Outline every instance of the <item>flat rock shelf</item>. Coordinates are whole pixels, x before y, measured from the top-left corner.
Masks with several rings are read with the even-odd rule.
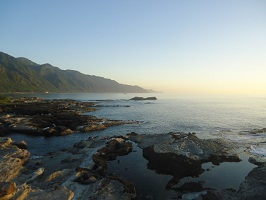
[[[116,120],[97,118],[89,114],[96,109],[94,102],[83,102],[71,100],[44,100],[36,98],[25,98],[21,99],[11,99],[0,106],[0,199],[23,199],[28,200],[36,199],[40,200],[45,199],[119,199],[123,200],[136,199],[181,199],[185,200],[192,199],[266,199],[266,161],[263,142],[254,143],[251,147],[249,142],[234,142],[226,138],[202,139],[195,133],[172,132],[167,134],[138,134],[134,132],[122,135],[104,137],[100,135],[94,137],[90,136],[90,132],[96,130],[102,130],[113,126],[140,122],[132,121]],[[60,140],[78,132],[88,134],[88,139],[77,142],[74,146],[37,156],[31,153],[25,141],[15,141],[10,138],[14,132],[18,134],[31,134],[36,138],[49,136]],[[240,134],[257,134],[261,137],[265,133],[264,129],[253,132],[246,132]]]
[[[10,199],[46,199],[47,195],[53,199],[61,197],[65,199],[159,199],[188,199],[192,196],[203,199],[225,199],[229,197],[235,199],[263,199],[265,195],[265,184],[266,170],[265,163],[259,162],[255,165],[247,162],[243,150],[236,145],[220,139],[214,140],[200,139],[194,134],[177,133],[158,135],[141,135],[132,133],[125,136],[116,136],[108,138],[92,138],[75,144],[73,148],[59,151],[38,157],[31,157],[24,144],[15,142],[8,138],[1,138],[1,174],[0,178],[1,186],[1,198]],[[205,177],[220,167],[227,169],[233,182],[235,172],[221,165],[235,163],[238,168],[242,163],[249,166],[246,170],[250,170],[245,179],[238,183],[237,187],[231,187],[228,182],[228,188],[221,188],[214,184],[216,180],[211,180]],[[219,174],[222,180],[225,174]]]

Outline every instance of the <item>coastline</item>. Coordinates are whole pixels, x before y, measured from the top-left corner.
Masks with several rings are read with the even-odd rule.
[[[2,198],[41,199],[46,197],[68,199],[79,199],[87,197],[91,199],[98,199],[103,198],[110,199],[114,198],[127,199],[156,199],[153,193],[147,194],[140,192],[136,184],[122,176],[110,172],[108,166],[119,167],[122,158],[126,160],[129,156],[134,154],[135,149],[141,152],[136,159],[144,158],[148,163],[148,169],[139,168],[142,170],[149,170],[171,177],[165,186],[167,190],[161,187],[161,193],[165,192],[166,198],[186,199],[192,195],[204,199],[226,199],[230,198],[239,199],[263,199],[265,194],[266,160],[263,155],[253,153],[246,143],[235,143],[222,139],[198,139],[197,134],[176,132],[167,134],[147,135],[132,133],[125,136],[101,137],[94,137],[75,144],[73,148],[62,150],[38,157],[31,157],[25,143],[1,137],[1,158],[5,158],[9,155],[8,159],[1,159],[1,166],[11,166],[14,159],[19,161],[16,168],[9,168],[1,171],[1,184],[5,186],[1,192]],[[213,168],[205,169],[201,167],[206,163],[212,163],[214,167],[227,163],[239,163],[241,154],[249,158],[249,162],[255,164],[237,190],[228,188],[221,190],[205,186],[200,182],[191,181],[182,183],[182,178],[198,176]],[[32,105],[28,107],[22,106],[27,112],[24,117],[33,112],[34,119],[39,114],[42,118],[46,115],[54,114],[54,110],[45,108],[50,111],[45,114],[40,105],[56,106],[60,113],[67,111],[67,115],[76,120],[84,116],[81,110],[93,111],[92,103],[81,103],[71,100],[46,100],[49,104],[43,104],[41,99],[37,107],[38,99],[26,99]],[[19,104],[15,107],[10,108],[9,113],[2,109],[2,115],[7,121],[15,117],[14,111],[18,112]],[[93,118],[86,118],[85,121],[90,120],[98,125],[103,124],[103,119]],[[128,121],[111,121],[117,125],[126,124]],[[68,135],[62,134],[66,129],[58,135],[65,135],[57,138],[68,137]],[[88,130],[83,133],[88,135],[93,130]],[[20,112],[18,118],[23,118],[23,112]],[[70,113],[77,114],[74,118]],[[262,134],[258,131],[252,134]],[[43,113],[35,113],[32,111],[37,111]],[[55,134],[49,137],[56,137]],[[26,133],[28,129],[24,129]],[[16,170],[15,174],[12,170]],[[65,128],[70,129],[70,126]]]

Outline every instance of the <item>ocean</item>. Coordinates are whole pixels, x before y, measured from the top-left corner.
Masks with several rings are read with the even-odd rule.
[[[255,146],[258,144],[265,144],[265,133],[259,134],[249,134],[250,130],[266,128],[266,97],[198,97],[163,94],[96,94],[91,93],[87,94],[27,94],[27,96],[35,96],[46,99],[73,99],[83,101],[88,101],[97,102],[98,110],[94,112],[84,113],[90,115],[117,120],[135,120],[141,122],[137,124],[129,124],[118,126],[110,127],[102,131],[96,131],[85,133],[74,133],[70,135],[55,137],[32,136],[15,133],[6,135],[17,141],[26,140],[31,156],[40,156],[63,149],[71,148],[77,142],[88,139],[89,137],[123,135],[133,132],[141,134],[167,134],[173,132],[195,132],[199,138],[222,138],[241,143],[245,146],[250,153],[258,154],[266,156],[266,146]],[[142,150],[134,144],[134,151],[127,156],[123,156],[119,157],[119,165],[117,160],[113,161],[108,164],[110,171],[121,175],[134,183],[138,192],[145,195],[151,195],[155,199],[170,199],[176,193],[172,190],[165,190],[165,186],[172,176],[167,175],[157,174],[152,170],[147,169],[147,163],[149,162],[142,157]],[[181,179],[179,184],[198,181],[202,183],[204,187],[216,189],[220,190],[230,188],[237,190],[247,175],[256,166],[248,161],[249,156],[242,152],[240,155],[242,162],[223,163],[218,166],[206,162],[202,166],[205,172],[196,178],[188,177]],[[129,100],[135,96],[156,96],[158,100],[139,101]],[[142,199],[141,196],[136,199]]]
[[[88,133],[76,133],[58,138],[59,137],[37,137],[18,134],[14,133],[9,136],[16,140],[25,140],[28,144],[29,149],[33,155],[42,155],[52,151],[56,151],[60,149],[72,147],[74,143],[78,142],[92,136],[102,136],[125,135],[129,133],[134,132],[141,134],[166,134],[172,132],[195,132],[199,138],[223,138],[240,141],[253,140],[252,136],[245,134],[248,130],[261,129],[266,127],[266,97],[201,97],[183,96],[159,93],[140,94],[92,93],[88,93],[74,94],[70,94],[21,94],[18,96],[35,96],[46,99],[73,99],[83,101],[95,101],[99,106],[97,111],[84,114],[93,115],[102,118],[106,118],[120,120],[135,120],[141,122],[138,124],[130,124],[112,127],[102,131],[96,131]],[[157,100],[139,101],[128,100],[136,96],[142,96],[144,97],[153,96],[157,97]]]

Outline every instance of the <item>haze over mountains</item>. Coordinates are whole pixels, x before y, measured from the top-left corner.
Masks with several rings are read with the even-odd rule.
[[[104,78],[98,76],[86,75],[74,70],[62,70],[49,64],[42,64],[40,65],[26,58],[16,58],[0,51],[0,92],[80,92],[119,93],[140,93],[151,92],[138,86],[134,86],[122,84],[120,84],[116,81]]]

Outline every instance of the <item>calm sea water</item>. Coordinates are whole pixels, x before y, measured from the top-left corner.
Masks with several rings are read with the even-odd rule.
[[[35,96],[47,99],[72,99],[84,101],[96,101],[100,106],[98,110],[94,112],[86,114],[104,118],[124,120],[135,120],[141,122],[138,124],[123,125],[109,128],[105,130],[86,133],[74,133],[70,135],[59,137],[35,137],[14,133],[7,135],[16,140],[25,140],[32,155],[43,155],[50,152],[72,147],[75,143],[93,136],[103,136],[124,135],[131,132],[146,134],[154,134],[174,132],[196,132],[198,137],[205,138],[224,138],[253,145],[253,142],[265,142],[265,134],[261,134],[252,135],[245,132],[254,129],[266,128],[266,98],[260,97],[187,97],[174,95],[160,94],[89,94],[32,94],[27,96]],[[138,199],[143,199],[142,196],[152,195],[153,199],[170,199],[177,194],[171,190],[165,190],[165,186],[172,176],[156,174],[154,171],[147,169],[147,161],[142,156],[142,151],[134,144],[135,151],[127,156],[118,158],[120,165],[117,160],[108,164],[111,171],[124,176],[134,183],[138,192]],[[215,166],[211,163],[206,163],[202,165],[206,171],[197,178],[186,177],[181,180],[179,185],[189,182],[198,181],[202,182],[203,186],[221,190],[228,188],[238,189],[240,183],[244,181],[247,174],[256,166],[248,162],[248,156],[242,153],[241,156],[242,161],[237,163],[223,163],[219,166]],[[128,100],[135,96],[155,96],[159,99],[155,101],[136,101]],[[266,148],[254,148],[254,152],[266,154]]]
[[[196,132],[199,136],[204,138],[213,137],[218,137],[232,135],[235,137],[239,132],[254,129],[260,129],[266,127],[266,98],[258,97],[187,97],[175,95],[161,94],[101,94],[89,93],[87,94],[29,94],[26,96],[35,96],[47,99],[72,99],[84,101],[97,101],[99,105],[104,106],[99,108],[96,112],[88,113],[87,114],[103,118],[126,120],[133,120],[140,121],[140,124],[118,126],[109,128],[103,131],[99,131],[88,133],[78,133],[70,135],[64,137],[60,137],[60,141],[56,138],[50,138],[34,137],[17,134],[12,134],[11,137],[20,140],[26,140],[33,154],[42,154],[51,151],[55,151],[59,149],[71,147],[76,142],[86,139],[90,136],[105,135],[103,136],[120,135],[124,135],[131,132],[149,134],[153,134],[175,132]],[[155,96],[159,99],[155,101],[136,101],[128,100],[135,96],[141,96],[146,97],[151,96]]]

